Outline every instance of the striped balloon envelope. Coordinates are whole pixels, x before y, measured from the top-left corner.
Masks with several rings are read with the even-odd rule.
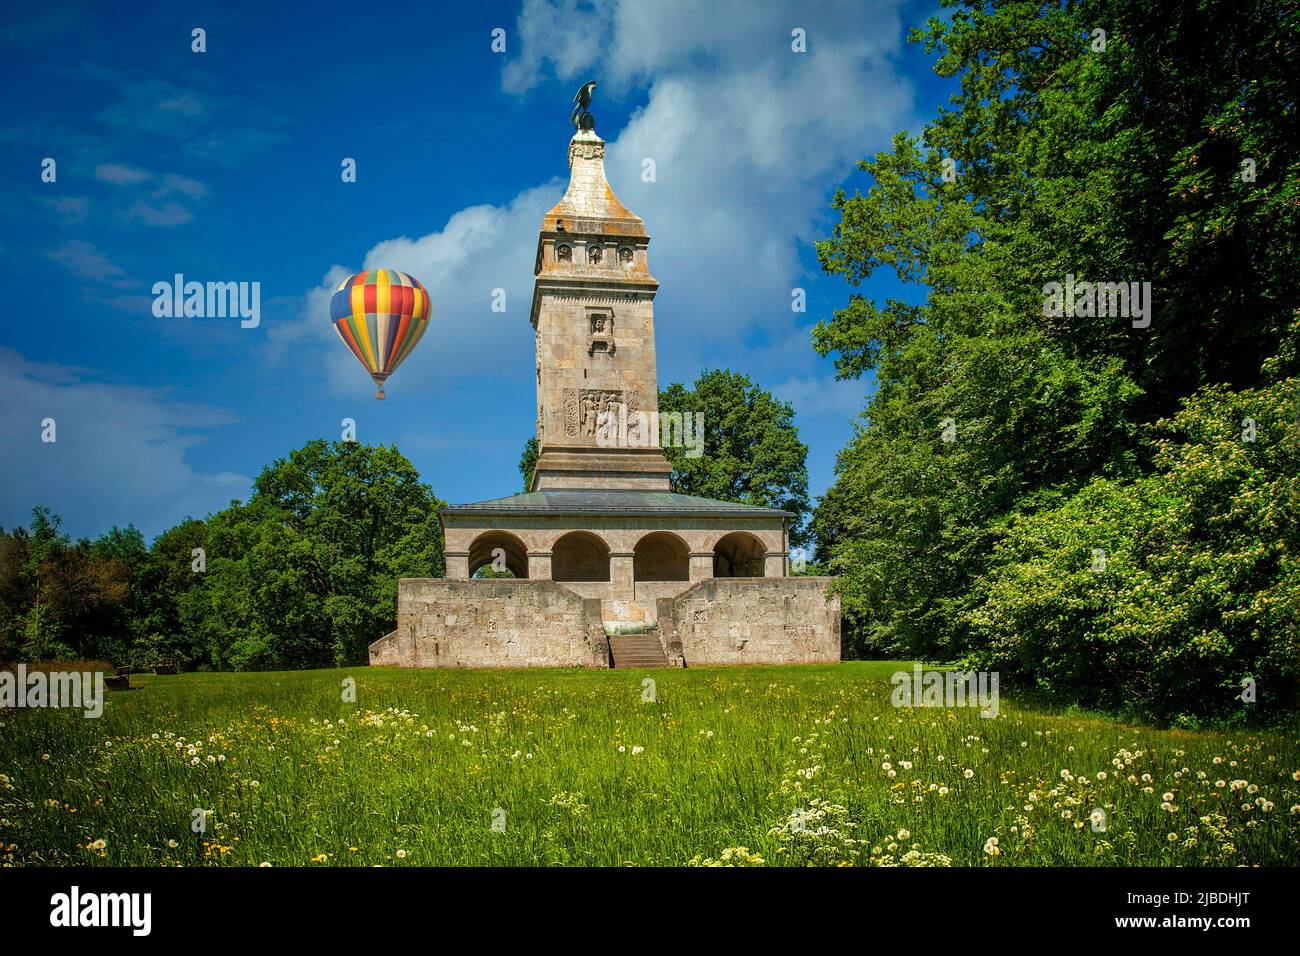
[[[384,382],[408,356],[423,335],[428,325],[429,309],[428,293],[419,281],[408,275],[394,270],[380,268],[357,273],[344,280],[335,291],[330,302],[331,318],[335,331],[377,383],[376,399],[384,399]]]

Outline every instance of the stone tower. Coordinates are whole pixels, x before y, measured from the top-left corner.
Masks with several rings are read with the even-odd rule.
[[[664,437],[702,452],[706,421],[699,422],[697,447],[659,426],[653,303],[659,285],[648,269],[646,225],[619,201],[605,178],[603,142],[582,112],[568,150],[570,181],[563,198],[544,216],[537,249],[531,323],[535,333],[538,461],[528,492],[445,508],[438,512],[444,535],[445,578],[399,580],[397,629],[369,646],[372,665],[435,667],[569,666],[630,667],[700,664],[826,662],[840,659],[839,598],[828,593],[829,578],[788,576],[789,513],[773,508],[672,492],[671,468],[659,444]]]
[[[653,301],[659,286],[648,268],[648,238],[643,221],[620,202],[607,181],[604,169],[605,142],[591,129],[577,132],[569,146],[570,183],[562,199],[545,215],[538,243],[531,320],[536,335],[537,425],[539,459],[530,491],[570,488],[615,488],[667,492],[671,468],[659,447]]]

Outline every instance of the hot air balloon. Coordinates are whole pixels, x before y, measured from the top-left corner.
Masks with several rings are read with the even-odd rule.
[[[429,300],[427,292],[419,281],[408,275],[394,270],[380,268],[357,273],[344,280],[335,291],[330,302],[331,320],[336,332],[365,368],[377,384],[376,399],[384,399],[384,382],[412,351],[426,330],[429,316]]]

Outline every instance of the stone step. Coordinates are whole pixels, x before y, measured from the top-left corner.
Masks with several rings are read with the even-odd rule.
[[[668,662],[659,639],[655,634],[647,635],[623,635],[610,637],[610,645],[614,668],[668,667]]]

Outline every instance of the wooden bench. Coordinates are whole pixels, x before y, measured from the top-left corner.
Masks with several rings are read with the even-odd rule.
[[[109,689],[118,690],[126,690],[130,689],[129,680],[131,669],[128,665],[127,667],[115,667],[115,676],[105,677],[105,684]]]
[[[178,673],[178,669],[175,658],[162,658],[155,663],[153,670],[155,675],[174,675]]]

